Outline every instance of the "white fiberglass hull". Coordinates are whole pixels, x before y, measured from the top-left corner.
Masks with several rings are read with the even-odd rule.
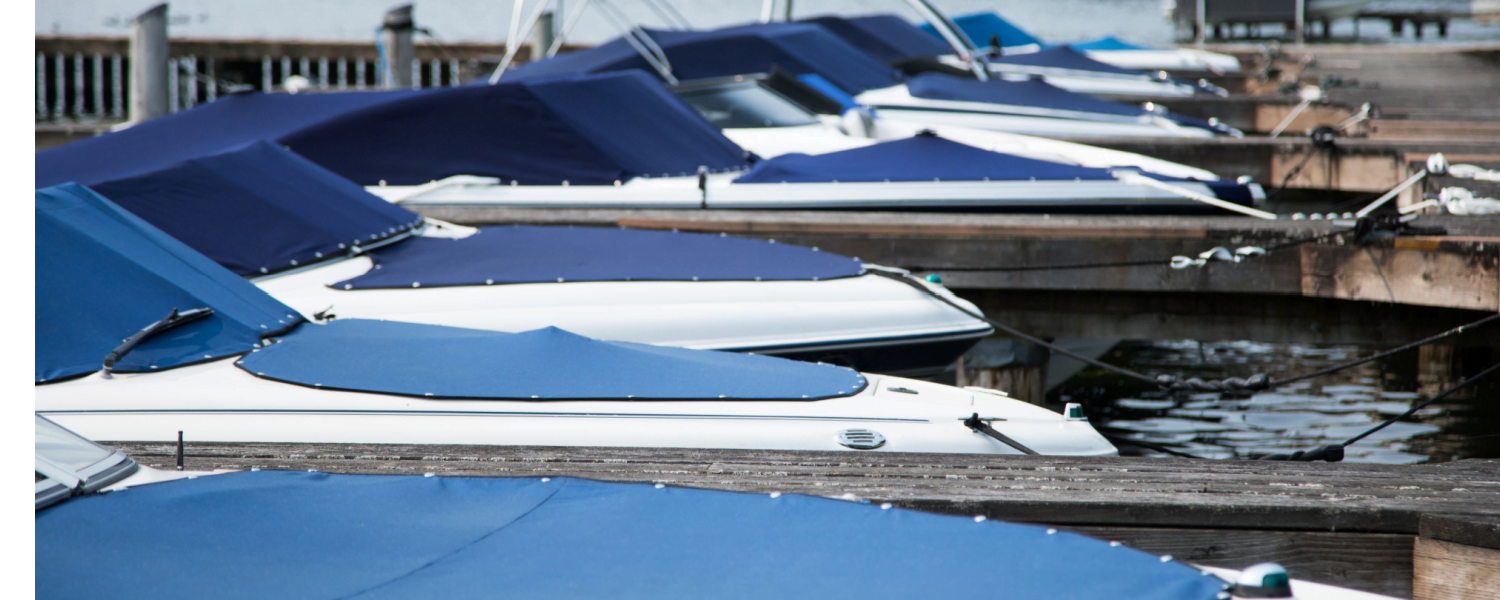
[[[732,184],[734,174],[709,176],[701,189],[697,178],[673,178],[680,192],[698,194],[699,200],[678,208],[760,209],[765,208],[907,210],[932,209],[973,210],[996,209],[1044,209],[1060,211],[1080,210],[1139,209],[1202,210],[1205,205],[1163,189],[1111,180],[1075,181],[930,181]],[[556,186],[510,186],[477,180],[430,188],[417,194],[403,186],[370,187],[368,191],[406,205],[461,205],[570,208],[589,207],[639,208],[632,194],[620,194],[621,186],[573,186],[569,194],[580,194],[575,198],[560,198],[554,194]],[[1171,182],[1173,186],[1198,194],[1213,196],[1211,188],[1198,182]],[[652,186],[665,187],[668,178],[652,179]],[[1260,187],[1251,185],[1252,194],[1260,194]]]
[[[228,359],[155,373],[118,375],[108,380],[95,375],[36,388],[36,412],[91,440],[172,442],[180,430],[193,442],[238,442],[520,445],[855,451],[838,443],[838,433],[848,429],[874,430],[887,442],[873,451],[1020,454],[1019,450],[965,427],[961,422],[975,413],[991,422],[995,429],[1042,455],[1114,456],[1117,451],[1084,420],[1074,420],[1033,405],[996,394],[900,378],[870,375],[867,388],[852,397],[814,401],[675,401],[671,402],[440,400],[317,389],[265,380],[245,372]]]
[[[339,318],[381,319],[516,333],[551,326],[594,338],[711,350],[745,351],[816,359],[855,351],[848,364],[863,368],[904,363],[900,368],[880,368],[901,374],[932,375],[992,328],[904,284],[874,275],[818,281],[715,281],[569,282],[392,289],[340,290],[327,285],[366,273],[373,265],[368,257],[358,257],[257,281],[258,287],[307,316],[329,309]],[[923,283],[930,289],[977,313],[979,309],[937,284]]]
[[[1183,126],[1168,119],[1155,116],[1132,117],[980,102],[926,99],[912,96],[904,85],[864,92],[856,97],[857,101],[876,110],[880,116],[902,120],[1050,137],[1214,137],[1215,133],[1204,128]]]
[[[1206,71],[1216,73],[1238,73],[1242,69],[1238,59],[1229,55],[1192,49],[1133,49],[1131,50],[1089,50],[1084,53],[1090,58],[1121,68],[1145,71]]]

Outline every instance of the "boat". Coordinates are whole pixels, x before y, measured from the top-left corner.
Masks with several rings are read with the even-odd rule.
[[[699,233],[563,226],[460,227],[426,219],[383,200],[277,144],[261,141],[145,174],[93,184],[91,189],[260,287],[304,316],[384,319],[510,332],[555,326],[592,337],[702,349],[750,352],[832,363],[888,374],[924,377],[937,375],[992,329],[988,325],[909,286],[874,273],[861,261],[795,245]],[[922,285],[978,314],[979,310],[932,281]]]
[[[939,34],[930,23],[919,27],[895,15],[878,14],[854,17],[822,16],[804,20],[820,24],[848,42],[909,73],[922,69],[936,69],[938,65],[946,65],[956,74],[968,73],[970,66],[962,56],[979,58],[992,76],[1014,80],[1039,78],[1056,87],[1077,93],[1156,98],[1190,97],[1196,95],[1227,95],[1224,90],[1203,80],[1189,81],[1174,79],[1161,69],[1148,73],[1099,61],[1078,48],[1065,45],[1042,48],[1030,43],[1023,51],[978,47],[978,40],[1013,39],[1009,31],[1001,32],[1000,23],[979,19],[972,15],[956,20],[957,31],[951,37]],[[947,27],[950,23],[939,19],[939,25]],[[955,41],[958,47],[948,46]]]
[[[703,31],[670,31],[639,29],[633,35],[643,36],[661,49],[661,59],[642,49],[637,37],[619,38],[595,47],[529,63],[502,73],[501,81],[535,79],[626,70],[647,70],[670,84],[690,80],[769,72],[774,66],[796,76],[816,75],[858,104],[900,119],[1052,137],[1109,137],[1128,136],[1209,137],[1243,135],[1223,124],[1174,115],[1159,105],[1145,106],[1116,103],[1065,90],[1033,77],[1015,82],[998,78],[974,79],[953,74],[954,67],[946,66],[906,75],[816,23],[763,23]]]
[[[981,52],[1002,57],[1023,55],[1058,48],[1067,48],[1083,54],[1089,59],[1121,69],[1154,73],[1159,71],[1204,72],[1215,74],[1240,73],[1241,66],[1237,58],[1230,55],[1191,48],[1160,48],[1136,45],[1111,36],[1062,44],[1050,44],[1046,43],[992,11],[981,11],[952,17],[953,21],[970,40],[979,45]],[[942,38],[930,24],[923,24],[920,28],[938,40]]]
[[[774,68],[771,72],[681,82],[671,89],[738,145],[765,159],[789,153],[818,154],[864,147],[880,142],[906,139],[927,132],[980,149],[1044,161],[1094,168],[1131,168],[1168,177],[1216,182],[1221,177],[1210,171],[1138,154],[1042,137],[899,119],[861,108],[850,99],[847,104],[826,95],[827,86],[819,87],[817,76],[806,76],[811,83]]]
[[[552,327],[513,333],[369,319],[308,320],[257,287],[82,185],[68,184],[36,192],[37,292],[35,374],[35,412],[91,439],[168,441],[184,430],[200,441],[659,447],[1085,455],[1117,454],[1073,404],[1062,415],[992,390],[968,389],[774,357],[597,340]]]
[[[861,597],[1053,597],[1124,600],[1206,600],[1277,592],[1307,600],[1377,600],[1387,598],[1288,578],[1284,568],[1268,562],[1239,571],[1201,567],[1063,530],[980,518],[926,513],[867,500],[707,490],[649,483],[605,482],[563,477],[448,477],[440,475],[354,475],[255,469],[213,473],[153,469],[36,416],[38,499],[35,521],[37,598],[46,599],[107,595],[113,598],[339,598],[359,595],[380,598],[486,597],[498,589],[513,597],[789,597],[855,594]],[[127,478],[86,474],[100,464],[127,465]],[[58,491],[43,506],[42,487]]]

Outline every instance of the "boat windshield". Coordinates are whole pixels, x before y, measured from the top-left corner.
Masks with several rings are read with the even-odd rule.
[[[712,123],[722,129],[785,127],[811,125],[819,122],[815,116],[800,106],[753,81],[748,81],[717,86],[691,89],[677,90],[678,95]]]
[[[36,469],[36,510],[61,501],[77,492],[84,493],[96,491],[128,476],[137,469],[136,463],[115,449],[96,444],[41,416],[36,414],[35,447]]]

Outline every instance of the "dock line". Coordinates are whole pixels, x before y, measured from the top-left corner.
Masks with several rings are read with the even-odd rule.
[[[1212,197],[1190,190],[1161,182],[1133,171],[1111,171],[1114,177],[1124,183],[1135,185],[1142,185],[1162,190],[1193,200],[1223,209],[1267,220],[1275,220],[1279,217],[1274,213],[1244,206]]]

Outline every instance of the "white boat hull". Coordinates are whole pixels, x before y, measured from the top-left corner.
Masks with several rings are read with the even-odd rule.
[[[903,85],[864,92],[856,97],[857,101],[876,110],[882,117],[902,120],[1049,137],[1216,137],[1214,132],[1198,127],[1186,127],[1167,119],[1155,116],[1135,117],[967,101],[937,100],[913,97]]]
[[[1192,49],[1139,49],[1137,50],[1089,50],[1084,53],[1090,58],[1121,68],[1145,71],[1206,71],[1216,73],[1238,73],[1242,69],[1238,59],[1229,55]]]
[[[36,388],[36,412],[92,440],[173,442],[180,430],[192,442],[249,442],[583,446],[857,451],[839,444],[838,433],[847,429],[869,429],[883,435],[887,443],[871,452],[925,452],[1017,454],[1021,451],[962,425],[962,420],[976,413],[991,421],[995,429],[1043,455],[1113,456],[1117,451],[1084,420],[1071,420],[1037,406],[995,394],[894,377],[868,375],[869,386],[852,397],[814,401],[677,401],[673,402],[440,400],[308,388],[258,378],[223,360],[154,373],[118,375],[108,380],[95,375]]]
[[[838,361],[836,355],[849,355],[849,365],[862,368],[907,363],[888,372],[925,376],[934,375],[992,328],[904,284],[874,275],[818,281],[718,281],[574,282],[360,290],[337,290],[328,285],[363,274],[373,266],[369,257],[358,257],[257,281],[260,288],[307,317],[328,309],[339,318],[381,319],[516,333],[551,326],[594,338],[711,350],[728,350]],[[977,313],[978,308],[934,283],[926,286]]]

